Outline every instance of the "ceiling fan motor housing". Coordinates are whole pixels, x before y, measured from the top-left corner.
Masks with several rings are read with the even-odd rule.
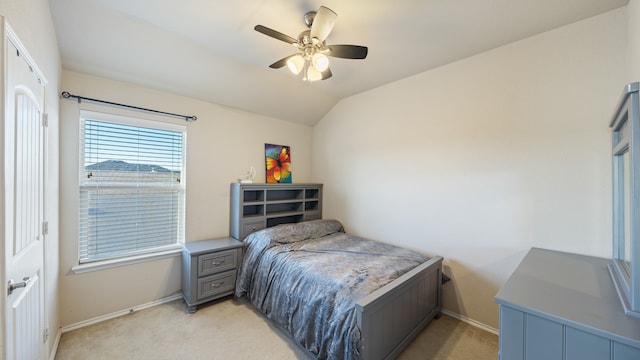
[[[304,14],[304,21],[307,27],[310,28],[311,28],[317,12],[315,11],[310,11]]]

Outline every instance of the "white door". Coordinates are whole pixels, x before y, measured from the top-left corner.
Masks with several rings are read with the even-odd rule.
[[[7,71],[5,81],[4,134],[4,211],[5,271],[7,286],[5,305],[4,351],[7,360],[40,360],[46,356],[44,340],[44,226],[44,178],[45,132],[43,120],[44,82],[37,72],[37,68],[14,36],[9,36],[11,32],[7,30],[5,39],[6,47],[5,62]]]

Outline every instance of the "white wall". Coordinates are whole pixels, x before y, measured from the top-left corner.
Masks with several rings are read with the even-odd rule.
[[[492,299],[531,246],[605,257],[611,254],[610,138],[608,123],[625,81],[626,51],[626,7],[471,57],[343,100],[314,129],[313,166],[314,180],[325,183],[324,216],[341,220],[350,232],[445,257],[445,273],[454,279],[445,286],[444,308],[494,328],[498,328],[498,308]]]
[[[60,323],[58,308],[58,288],[59,284],[58,273],[58,256],[59,250],[58,219],[58,107],[57,94],[60,80],[61,64],[54,28],[49,9],[49,3],[45,0],[18,1],[10,0],[0,0],[0,16],[4,16],[7,21],[39,67],[48,82],[45,95],[45,112],[49,115],[47,159],[47,183],[45,203],[45,216],[49,223],[49,234],[45,239],[45,252],[46,256],[45,265],[45,326],[50,328],[52,335],[49,339],[47,344],[49,351],[53,347],[56,333]],[[1,316],[4,320],[4,311]],[[0,346],[2,341],[0,335]]]
[[[636,82],[640,81],[640,0],[630,0],[627,7],[628,19],[627,23],[628,27],[627,35],[628,39],[628,64],[628,82]]]
[[[250,165],[257,169],[256,182],[265,182],[264,143],[291,145],[293,178],[295,182],[311,182],[311,152],[312,128],[192,99],[69,71],[63,71],[63,90],[73,94],[170,112],[198,116],[198,121],[187,124],[187,157],[186,242],[228,235],[229,213],[229,184],[248,171]],[[61,100],[61,223],[62,231],[60,268],[61,272],[62,325],[67,326],[140,305],[178,293],[180,289],[181,259],[176,257],[76,275],[70,269],[78,263],[77,245],[78,149],[79,107],[96,107],[86,101],[79,105],[75,100]],[[103,107],[107,112],[118,112],[114,107]],[[183,120],[168,120],[184,124]],[[133,116],[144,115],[133,112]]]

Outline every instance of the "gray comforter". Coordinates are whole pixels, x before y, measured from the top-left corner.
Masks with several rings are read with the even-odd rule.
[[[248,296],[254,306],[291,335],[294,340],[319,359],[360,359],[360,336],[354,306],[355,302],[429,259],[415,252],[386,244],[345,234],[341,224],[334,220],[320,220],[293,224],[281,225],[253,233],[245,239],[246,253],[237,280],[236,297]]]

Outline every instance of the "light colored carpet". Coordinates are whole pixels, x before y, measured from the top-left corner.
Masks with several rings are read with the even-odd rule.
[[[228,298],[199,309],[195,314],[188,314],[186,305],[180,300],[157,306],[63,334],[56,355],[56,360],[119,359],[135,360],[190,359],[310,359],[307,353],[291,342],[289,338],[259,313],[245,299],[237,300]],[[446,359],[496,359],[498,351],[498,336],[443,315],[440,319],[434,319],[398,358],[403,360]]]

